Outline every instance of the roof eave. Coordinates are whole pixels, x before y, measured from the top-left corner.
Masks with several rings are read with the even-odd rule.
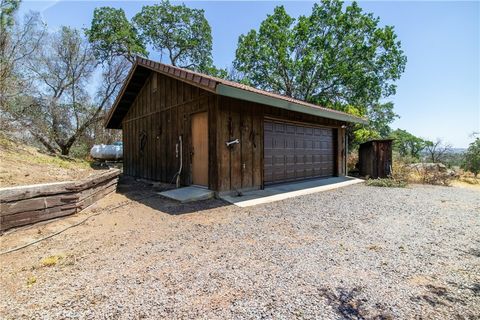
[[[138,58],[135,63],[132,66],[125,80],[124,81],[122,86],[112,106],[104,123],[105,128],[108,129],[120,129],[120,127],[118,126],[112,126],[111,123],[111,119],[118,105],[121,100],[128,85],[138,65]]]
[[[222,84],[218,84],[216,88],[216,93],[220,95],[229,97],[253,102],[302,113],[340,121],[363,124],[367,124],[369,120],[346,114],[307,106],[268,96]]]

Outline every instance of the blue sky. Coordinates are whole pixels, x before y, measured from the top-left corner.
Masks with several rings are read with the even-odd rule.
[[[393,127],[405,129],[414,134],[429,139],[441,138],[456,147],[467,147],[472,140],[471,133],[480,131],[480,2],[454,2],[360,1],[360,6],[366,11],[380,17],[382,24],[393,25],[408,59],[406,70],[398,84],[397,94],[387,100],[395,102],[395,111],[402,117],[394,122]],[[310,13],[313,2],[297,1],[274,2],[244,1],[186,1],[187,6],[203,8],[212,29],[214,43],[213,54],[215,64],[220,67],[230,66],[234,56],[239,35],[259,26],[262,20],[271,12],[276,5],[283,4],[293,17]],[[68,25],[81,28],[90,25],[94,8],[98,6],[111,6],[124,8],[129,18],[139,11],[142,5],[155,3],[151,1],[23,1],[20,13],[22,14],[30,10],[40,11],[49,28],[54,30],[61,25]]]

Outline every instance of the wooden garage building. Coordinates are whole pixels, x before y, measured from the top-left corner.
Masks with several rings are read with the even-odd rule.
[[[364,123],[365,119],[240,84],[141,58],[137,58],[106,120],[106,127],[123,130],[124,174],[146,179],[173,183],[178,172],[181,185],[200,185],[218,192],[258,189],[270,184],[314,178],[345,175],[345,128],[348,123]]]

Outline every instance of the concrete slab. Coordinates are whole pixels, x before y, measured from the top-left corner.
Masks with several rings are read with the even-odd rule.
[[[161,192],[158,194],[170,199],[178,201],[182,203],[186,203],[196,201],[209,199],[214,197],[214,192],[205,188],[194,186],[187,186],[189,187],[184,187]]]
[[[267,187],[263,190],[258,190],[246,192],[241,196],[222,196],[221,198],[226,201],[240,207],[246,207],[266,203],[282,200],[294,197],[338,188],[350,185],[364,182],[364,180],[351,177],[335,177],[331,178],[317,179],[299,182],[280,184]]]

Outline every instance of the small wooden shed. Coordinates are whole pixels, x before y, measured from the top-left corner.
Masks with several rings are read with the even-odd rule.
[[[261,188],[269,184],[321,177],[341,176],[346,174],[345,129],[349,123],[366,123],[365,119],[305,102],[222,79],[138,57],[106,120],[106,128],[123,129],[124,174],[164,182],[174,182],[177,176],[181,185],[200,185],[218,192],[241,191]]]
[[[376,140],[372,140],[361,144],[359,150],[359,171],[361,176],[368,176],[371,178],[386,178],[390,176],[392,171],[392,139],[380,139]]]

